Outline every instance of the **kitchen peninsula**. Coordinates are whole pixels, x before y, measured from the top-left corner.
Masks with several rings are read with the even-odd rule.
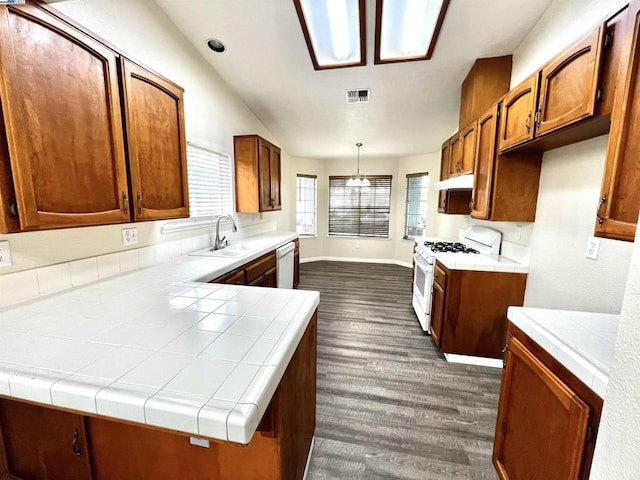
[[[0,478],[122,479],[126,478],[183,479],[302,479],[312,444],[315,425],[316,310],[320,296],[315,292],[203,283],[197,279],[214,278],[292,239],[277,235],[242,259],[180,256],[162,264],[21,305],[0,313]]]

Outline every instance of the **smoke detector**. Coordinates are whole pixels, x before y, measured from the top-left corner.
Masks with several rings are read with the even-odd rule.
[[[346,100],[348,104],[363,103],[369,103],[370,95],[370,89],[350,89],[346,91]]]

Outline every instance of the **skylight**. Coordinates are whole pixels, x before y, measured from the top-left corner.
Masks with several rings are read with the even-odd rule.
[[[294,0],[295,6],[315,70],[365,65],[366,61],[365,44],[365,0]]]
[[[436,44],[438,34],[450,0],[377,0],[376,17],[376,30],[375,63],[388,63],[401,61],[424,60],[430,59]]]

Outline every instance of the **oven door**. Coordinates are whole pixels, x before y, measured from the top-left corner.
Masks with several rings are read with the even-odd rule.
[[[414,254],[415,267],[414,272],[414,281],[412,305],[424,332],[430,333],[430,320],[431,298],[431,293],[433,281],[433,265],[424,260],[421,256]]]

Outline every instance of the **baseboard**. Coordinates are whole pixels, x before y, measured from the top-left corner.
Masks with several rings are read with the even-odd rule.
[[[322,261],[337,261],[344,262],[365,263],[388,264],[392,264],[408,268],[412,268],[413,267],[412,263],[399,261],[400,260],[382,259],[363,258],[355,257],[309,257],[311,258],[300,259],[300,263],[308,263]]]
[[[465,355],[453,354],[445,353],[444,356],[448,363],[456,363],[461,364],[482,366],[503,369],[503,363],[501,359],[488,358]]]
[[[313,436],[312,439],[310,446],[307,460],[302,480],[306,480],[306,479],[308,472],[310,462],[315,443],[315,436]]]

